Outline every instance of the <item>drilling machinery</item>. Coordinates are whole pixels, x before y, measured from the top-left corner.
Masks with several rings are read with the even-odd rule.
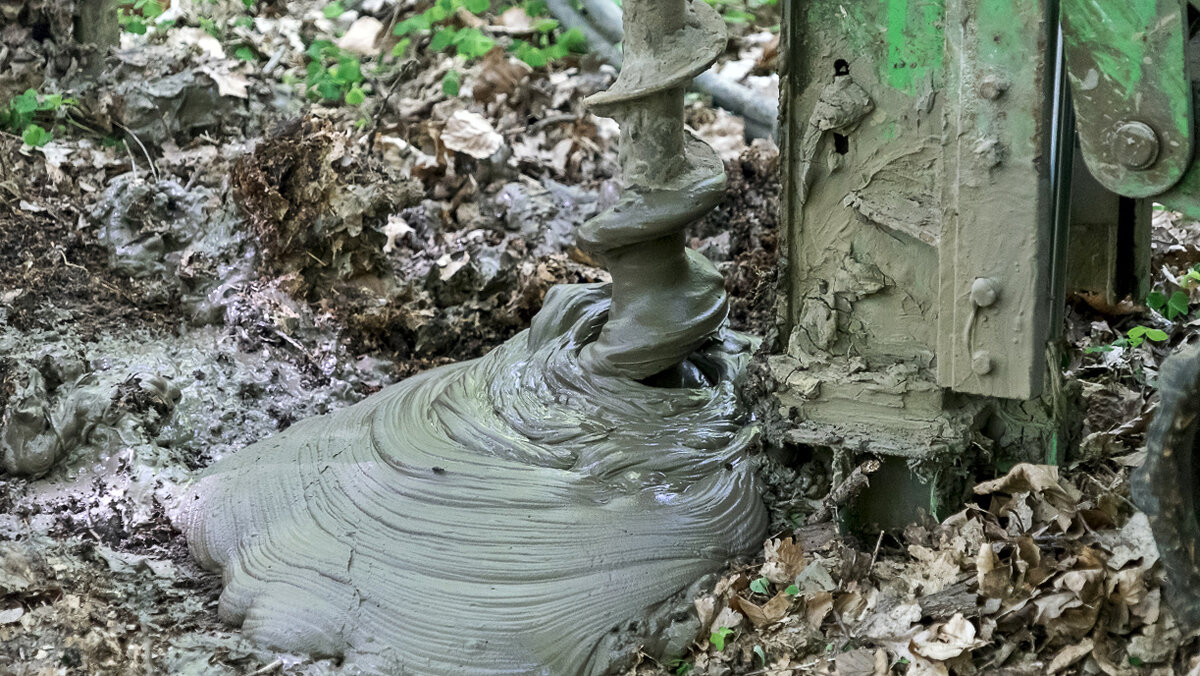
[[[909,520],[919,508],[934,512],[978,459],[1058,463],[1077,440],[1077,398],[1061,373],[1060,329],[1067,295],[1083,294],[1105,303],[1144,298],[1149,289],[1150,223],[1154,204],[1200,219],[1200,170],[1197,166],[1195,97],[1200,76],[1200,11],[1187,0],[840,0],[785,3],[781,84],[781,134],[785,259],[774,349],[769,361],[785,443],[831,452],[835,469],[848,470],[864,453],[888,459],[856,509],[856,518],[881,526]],[[1162,402],[1148,438],[1149,460],[1134,480],[1134,498],[1148,514],[1175,589],[1195,589],[1200,580],[1195,554],[1200,535],[1193,498],[1199,483],[1192,462],[1200,400],[1200,351],[1186,349],[1163,365]],[[1200,622],[1200,600],[1182,600],[1175,607],[1189,624]]]

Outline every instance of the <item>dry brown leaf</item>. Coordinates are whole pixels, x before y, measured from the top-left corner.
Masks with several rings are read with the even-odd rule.
[[[338,48],[357,55],[369,57],[378,55],[382,50],[377,46],[378,39],[385,27],[382,22],[372,16],[362,16],[354,21],[342,37],[337,40]]]
[[[801,548],[790,538],[767,540],[764,544],[765,563],[760,570],[760,576],[765,577],[775,584],[785,585],[793,582],[794,578],[804,570],[806,562]]]
[[[1012,494],[1032,491],[1052,495],[1057,499],[1066,502],[1071,498],[1059,483],[1059,467],[1050,465],[1036,465],[1028,463],[1018,463],[1003,477],[978,484],[973,491],[978,495],[986,495],[1000,492]],[[1070,506],[1069,502],[1065,505]]]
[[[911,642],[914,653],[935,661],[945,661],[959,656],[982,645],[982,642],[977,640],[975,626],[961,614],[957,614],[944,624],[937,624],[914,635]]]
[[[977,581],[980,595],[987,597],[1001,599],[1005,597],[1012,577],[1012,571],[1010,566],[1001,564],[1000,559],[996,554],[991,543],[985,542],[980,545],[975,561]]]
[[[838,655],[834,658],[833,671],[833,676],[875,676],[878,672],[876,666],[877,651],[866,648],[859,648]],[[887,674],[886,670],[882,673]]]
[[[786,616],[792,602],[793,597],[780,592],[761,607],[739,596],[735,596],[731,601],[731,607],[740,612],[756,627],[763,627],[778,622]]]
[[[521,81],[533,70],[527,65],[518,59],[510,57],[502,47],[496,47],[486,54],[475,77],[472,94],[475,100],[482,103],[494,101],[499,95],[513,95]]]
[[[1055,674],[1065,669],[1092,652],[1094,645],[1092,639],[1088,638],[1076,644],[1069,646],[1059,651],[1051,661],[1047,668],[1047,674]]]
[[[694,604],[701,627],[702,631],[707,631],[716,613],[716,598],[711,595],[706,595],[694,600]]]
[[[527,14],[523,8],[517,7],[513,7],[500,14],[494,27],[511,34],[518,34],[533,32],[533,19]]]
[[[833,598],[831,593],[827,592],[819,592],[809,595],[805,600],[805,616],[809,626],[815,629],[820,627],[833,608]]]
[[[447,120],[440,136],[441,143],[448,149],[466,154],[477,159],[486,159],[490,157],[503,146],[503,137],[497,133],[488,120],[479,114],[464,110],[458,110]]]
[[[714,619],[711,626],[713,629],[722,628],[726,628],[735,629],[740,626],[744,620],[744,615],[729,607],[726,607],[721,610]]]

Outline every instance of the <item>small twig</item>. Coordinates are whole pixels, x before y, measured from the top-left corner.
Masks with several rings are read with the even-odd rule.
[[[883,538],[886,531],[881,530],[877,539],[873,552],[868,570],[872,570],[877,560]]]
[[[87,272],[87,268],[83,266],[69,262],[67,258],[64,250],[58,249],[63,262],[65,266],[76,268],[85,272]]]
[[[283,665],[283,659],[276,659],[276,660],[265,666],[253,672],[250,676],[261,676],[281,669]]]
[[[138,136],[127,127],[118,122],[112,121],[113,125],[119,128],[135,140],[146,158],[150,168],[150,172],[155,181],[159,180],[159,174],[152,158],[147,149]]]
[[[285,53],[285,47],[281,47],[272,54],[262,71],[263,76],[270,75],[273,70],[278,66]]]
[[[869,485],[869,476],[880,468],[882,462],[876,459],[871,459],[857,466],[844,481],[832,490],[824,500],[822,506],[808,518],[808,524],[815,524],[832,519],[836,510],[856,497]]]

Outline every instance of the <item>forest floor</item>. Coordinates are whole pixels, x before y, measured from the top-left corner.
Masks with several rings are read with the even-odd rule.
[[[615,124],[587,113],[582,99],[612,84],[616,71],[583,52],[528,1],[506,12],[460,12],[440,22],[461,32],[458,53],[429,49],[430,36],[413,33],[395,56],[390,29],[418,16],[413,1],[176,3],[145,36],[127,30],[102,71],[81,68],[86,52],[68,41],[72,2],[0,2],[0,103],[12,128],[0,136],[0,521],[0,674],[314,674],[339,672],[338,664],[258,649],[216,620],[219,578],[196,567],[168,514],[195,471],[300,419],[347,406],[415,372],[482,354],[526,327],[552,284],[608,280],[599,263],[574,246],[574,229],[618,197]],[[963,509],[873,537],[840,533],[831,521],[808,523],[832,487],[828,469],[792,448],[759,453],[774,533],[757,559],[738,563],[695,605],[706,627],[687,659],[664,666],[647,657],[631,674],[1167,674],[1200,672],[1197,642],[1177,628],[1161,594],[1162,575],[1146,520],[1129,502],[1128,473],[1139,465],[1159,362],[1195,328],[1133,302],[1106,308],[1077,299],[1067,315],[1067,376],[1081,382],[1086,415],[1081,451],[1060,466],[1022,465],[979,485]],[[770,329],[777,257],[778,151],[769,139],[746,143],[742,120],[689,96],[688,123],[722,152],[729,176],[728,200],[692,230],[689,241],[725,273],[735,328],[763,336]],[[748,23],[731,23],[734,37],[718,68],[769,97],[775,93],[773,15],[769,7]],[[1154,222],[1156,288],[1200,297],[1186,275],[1200,259],[1200,228],[1161,211]],[[1162,331],[1167,340],[1121,341],[1135,325]],[[33,109],[18,95],[36,89]]]

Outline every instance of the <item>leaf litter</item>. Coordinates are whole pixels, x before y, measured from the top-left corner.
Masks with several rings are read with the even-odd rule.
[[[606,280],[596,261],[573,247],[573,228],[617,198],[616,126],[585,111],[581,99],[612,84],[616,72],[583,55],[534,69],[499,46],[473,62],[421,49],[392,62],[390,27],[416,13],[417,3],[375,0],[330,18],[318,2],[266,3],[249,23],[236,21],[241,3],[214,3],[211,16],[225,27],[219,39],[201,28],[195,8],[178,2],[175,29],[123,38],[110,67],[91,79],[80,74],[87,55],[69,41],[72,3],[30,3],[0,37],[0,92],[63,91],[80,101],[65,114],[89,132],[59,135],[38,150],[2,139],[4,357],[0,361],[0,424],[10,425],[11,397],[35,377],[61,380],[46,358],[65,348],[82,356],[75,377],[100,381],[114,435],[83,437],[48,478],[35,482],[0,475],[0,671],[19,673],[326,673],[333,665],[258,650],[215,621],[217,580],[195,568],[164,512],[188,472],[300,418],[355,401],[407,374],[481,353],[522,329],[552,283]],[[1084,450],[1074,466],[1021,465],[976,487],[976,500],[947,519],[860,541],[823,520],[768,539],[758,560],[737,565],[694,605],[706,626],[686,661],[672,666],[644,661],[632,674],[944,674],[975,673],[1200,674],[1195,642],[1173,623],[1145,518],[1128,503],[1128,472],[1138,465],[1158,364],[1191,321],[1168,321],[1127,300],[1113,308],[1080,301],[1069,309],[1070,374],[1084,381]],[[730,200],[694,229],[690,244],[718,262],[731,291],[735,325],[761,333],[769,327],[776,251],[777,153],[766,144],[745,145],[741,120],[696,101],[688,110],[688,122],[719,149],[730,170]],[[381,69],[364,68],[362,105],[305,100],[308,45],[321,38]],[[1156,282],[1179,289],[1200,255],[1196,225],[1160,211],[1154,227]],[[767,90],[776,46],[759,32],[741,35],[721,70]],[[831,485],[819,466],[792,474],[791,492],[767,496],[777,512],[818,508]],[[195,366],[168,374],[183,400],[164,414],[122,383],[152,383],[155,360]],[[502,40],[531,35],[534,20],[514,7],[501,14],[454,20]],[[1083,348],[1110,343],[1137,319],[1166,330],[1172,341],[1086,354]],[[78,406],[65,380],[41,392],[47,406]],[[281,208],[302,212],[303,231],[282,230]],[[453,97],[444,84],[452,70],[462,85]]]

